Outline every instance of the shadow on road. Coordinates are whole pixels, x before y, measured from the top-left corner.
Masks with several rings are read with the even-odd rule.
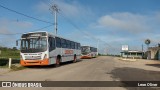
[[[111,74],[112,78],[116,80],[117,79],[121,81],[160,81],[160,72],[156,71],[153,71],[141,69],[135,68],[126,67],[122,68],[117,68],[113,70],[112,70],[110,74]],[[123,87],[126,88],[128,90],[160,90],[160,88],[143,87]]]
[[[36,69],[34,68],[39,69],[49,69],[56,68],[56,65],[54,63],[53,65],[43,66],[28,66],[26,67],[31,69],[33,68]],[[60,64],[61,65],[57,67],[59,67],[64,66],[69,64],[73,64],[73,61],[67,61],[69,62],[64,62]],[[77,60],[76,64],[77,63],[83,61],[81,60]]]
[[[160,64],[147,64],[145,65],[157,67],[160,68]]]

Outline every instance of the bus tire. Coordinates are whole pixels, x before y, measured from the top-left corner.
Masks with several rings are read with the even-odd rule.
[[[60,65],[61,60],[61,56],[59,54],[56,59],[56,67],[59,67]]]
[[[74,59],[73,62],[76,63],[77,61],[77,57],[78,56],[74,55]]]

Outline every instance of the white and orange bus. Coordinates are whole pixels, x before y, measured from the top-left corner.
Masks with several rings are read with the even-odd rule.
[[[81,46],[81,54],[82,52],[81,58],[84,59],[88,59],[92,58],[97,57],[97,48],[89,46]]]
[[[71,61],[72,59],[75,63],[76,61],[76,60],[80,58],[81,54],[81,48],[80,43],[57,36],[54,35],[50,33],[43,31],[45,32],[42,31],[38,32],[34,32],[26,33],[22,35],[20,40],[21,40],[21,49],[20,55],[21,59],[20,60],[20,64],[23,66],[43,65],[49,65],[54,64],[58,65],[62,62]]]

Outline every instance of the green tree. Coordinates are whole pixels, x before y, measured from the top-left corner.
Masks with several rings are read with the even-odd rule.
[[[13,47],[14,52],[16,49],[17,51],[17,47]]]

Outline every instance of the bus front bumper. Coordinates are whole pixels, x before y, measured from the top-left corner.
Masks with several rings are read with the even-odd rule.
[[[33,66],[38,65],[42,66],[49,65],[49,59],[45,59],[43,60],[20,60],[20,64],[23,66]]]
[[[91,59],[93,57],[89,56],[81,56],[81,59]]]

